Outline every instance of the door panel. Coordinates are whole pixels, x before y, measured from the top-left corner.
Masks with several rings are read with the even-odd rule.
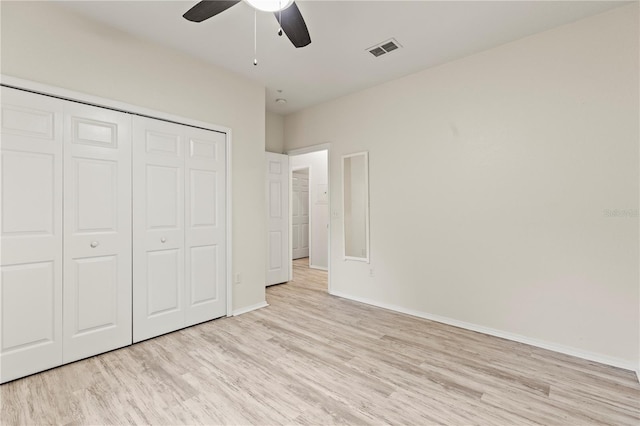
[[[2,143],[0,152],[1,178],[0,276],[0,382],[4,382],[59,365],[62,361],[62,198],[63,123],[62,101],[4,87],[0,90],[2,98],[1,115],[2,119],[1,130]]]
[[[146,189],[145,193],[146,209],[146,227],[150,230],[156,229],[173,230],[180,230],[181,224],[181,213],[183,208],[182,197],[182,168],[177,166],[169,166],[149,165],[146,165]]]
[[[190,298],[191,306],[195,306],[199,304],[220,299],[217,290],[218,278],[216,273],[219,266],[218,247],[216,244],[211,246],[193,247],[191,249],[190,275],[191,281],[191,291]]]
[[[146,284],[148,297],[147,314],[149,318],[161,316],[168,317],[166,314],[180,311],[182,305],[181,301],[182,279],[182,250],[178,248],[147,252],[147,279]],[[163,320],[168,323],[170,320]],[[181,322],[178,327],[182,326]]]
[[[269,270],[276,270],[284,267],[281,254],[283,250],[282,244],[282,232],[278,231],[269,231],[269,262],[268,266]]]
[[[270,217],[279,218],[282,216],[283,212],[282,199],[284,191],[283,191],[281,183],[278,181],[270,181],[269,184],[269,193],[268,191],[269,207]]]
[[[299,257],[298,252],[299,252],[300,240],[299,233],[300,235],[300,226],[296,224],[295,224],[293,225],[292,226],[292,241],[293,257],[294,259]]]
[[[64,362],[70,362],[127,345],[131,343],[131,166],[131,117],[127,114],[66,101],[64,105],[65,179],[64,221],[65,225],[64,254]]]
[[[29,138],[37,138],[50,141],[55,144],[56,139],[61,136],[62,127],[59,121],[61,117],[58,111],[62,102],[51,98],[42,98],[41,96],[9,88],[2,88],[2,96],[5,101],[2,108],[2,129],[4,136],[9,134]]]
[[[95,332],[100,329],[117,327],[117,312],[118,256],[105,256],[73,260],[75,268],[74,281],[65,281],[65,290],[69,288],[72,306],[77,306],[77,313],[73,327],[73,338],[85,333]]]
[[[111,232],[117,232],[118,192],[117,184],[118,172],[118,163],[115,161],[80,158],[74,158],[73,176],[66,178],[73,180],[73,196],[77,197],[75,217],[76,221],[74,225],[76,234],[87,232],[91,233],[100,231]]]
[[[224,248],[226,243],[226,183],[225,179],[226,139],[225,134],[182,126],[189,148],[189,152],[185,160],[186,176],[185,194],[186,198],[185,269],[186,326],[217,318],[226,314],[226,253]]]
[[[2,351],[24,350],[39,345],[53,343],[54,337],[52,322],[53,316],[56,309],[54,295],[54,273],[53,262],[40,262],[3,267],[2,274],[2,292],[3,302],[3,328]],[[26,327],[15,327],[19,324],[24,324]],[[33,297],[36,293],[39,297]]]
[[[272,285],[290,280],[289,273],[289,160],[287,155],[266,152],[266,188],[268,204],[268,225],[267,246],[268,254],[267,258],[266,285]]]
[[[2,155],[2,235],[7,236],[24,234],[37,235],[52,235],[54,220],[54,201],[53,184],[56,180],[55,171],[55,155],[15,151],[3,149]]]
[[[300,225],[301,230],[300,237],[301,237],[300,244],[303,250],[304,250],[308,258],[309,242],[309,225],[310,224],[306,223]]]
[[[74,115],[69,117],[71,131],[66,133],[71,135],[71,142],[75,144],[91,145],[101,147],[116,149],[118,148],[118,124],[110,122],[109,113],[104,109],[87,107],[93,109],[92,114],[99,119],[95,119]],[[82,108],[77,104],[73,104],[73,111],[78,111]],[[101,121],[102,117],[108,121]],[[83,115],[83,112],[78,113]]]
[[[292,201],[292,216],[297,219],[300,214],[300,198],[299,179],[294,173],[292,180],[293,191],[292,196],[293,200]]]
[[[177,158],[181,158],[181,136],[175,132],[175,129],[170,129],[167,123],[157,122],[167,129],[168,133],[165,133],[149,128],[144,133],[144,140],[145,152],[151,155],[158,154],[162,156],[167,156]],[[159,120],[152,120],[152,122],[156,122]]]
[[[212,171],[200,170],[189,170],[190,178],[189,182],[190,186],[190,223],[192,228],[201,227],[215,227],[217,224],[216,197],[217,185],[217,173]]]
[[[133,159],[134,163],[133,194],[134,206],[133,260],[134,264],[133,309],[133,341],[137,342],[184,327],[185,320],[184,293],[184,137],[180,126],[158,120],[136,116],[133,121],[134,133]]]

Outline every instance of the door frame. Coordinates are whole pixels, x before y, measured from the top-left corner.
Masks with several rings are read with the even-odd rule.
[[[232,228],[231,224],[232,214],[232,160],[231,156],[232,136],[232,130],[227,127],[163,112],[127,103],[74,91],[33,81],[0,74],[0,86],[8,87],[48,96],[95,106],[141,116],[152,118],[226,134],[225,142],[226,148],[225,166],[226,178],[225,198],[226,206],[226,219],[225,223],[226,245],[226,312],[227,317],[233,316],[232,293],[233,288],[232,283]]]
[[[329,218],[328,222],[327,249],[327,266],[328,294],[332,292],[331,279],[331,243],[332,215],[331,188],[331,142],[301,148],[293,149],[284,152],[290,157],[310,153],[327,150],[327,185],[329,189],[328,210]],[[290,232],[289,240],[289,265],[290,269],[289,273],[291,278],[293,278],[292,244],[292,232]],[[291,196],[292,190],[292,169],[290,166],[289,177],[289,191]],[[289,217],[291,218],[291,208],[292,203],[290,201],[289,206]],[[311,254],[311,236],[310,238],[310,256]],[[310,228],[311,226],[311,211],[310,213]],[[290,230],[291,231],[292,224],[290,219]],[[299,168],[306,168],[309,166],[302,166]],[[311,198],[310,203],[311,206]]]

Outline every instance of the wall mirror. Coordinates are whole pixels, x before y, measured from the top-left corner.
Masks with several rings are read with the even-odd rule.
[[[368,152],[353,153],[342,157],[343,193],[344,249],[344,259],[369,262],[369,195]]]

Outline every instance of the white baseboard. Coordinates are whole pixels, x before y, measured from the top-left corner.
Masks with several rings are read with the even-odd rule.
[[[329,291],[332,295],[405,314],[481,333],[514,341],[584,359],[636,372],[640,382],[640,372],[635,364],[623,359],[608,356],[550,342],[478,325],[450,318],[414,310],[394,305],[359,297],[355,297],[347,294],[335,291]]]
[[[311,265],[310,263],[309,268],[312,269],[320,270],[324,271],[328,271],[328,269],[327,267]]]
[[[636,376],[639,383],[640,383],[640,368],[639,368],[635,370]]]
[[[241,308],[238,309],[233,311],[233,316],[237,316],[240,315],[259,309],[269,306],[269,304],[265,301],[257,304]]]

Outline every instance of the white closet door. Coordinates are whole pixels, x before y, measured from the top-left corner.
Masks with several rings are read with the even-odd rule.
[[[184,139],[181,126],[157,120],[135,116],[134,121],[134,147],[133,151],[134,167],[133,191],[134,207],[133,259],[134,263],[133,310],[133,341],[137,342],[184,327],[185,321],[184,280]]]
[[[62,167],[63,156],[61,101],[13,89],[2,87],[1,162],[1,230],[0,371],[0,382],[4,382],[59,365],[62,361]]]
[[[286,155],[266,152],[266,193],[268,205],[267,218],[268,227],[267,244],[267,263],[266,286],[285,282],[289,280],[289,162],[289,157]]]
[[[185,278],[186,326],[195,324],[226,315],[226,240],[225,229],[226,217],[225,146],[226,134],[182,126],[185,133],[186,152],[185,185]]]
[[[65,102],[64,129],[65,158],[64,163],[64,220],[65,228],[64,251],[64,363],[72,361],[131,344],[131,255],[131,115],[71,102]]]

